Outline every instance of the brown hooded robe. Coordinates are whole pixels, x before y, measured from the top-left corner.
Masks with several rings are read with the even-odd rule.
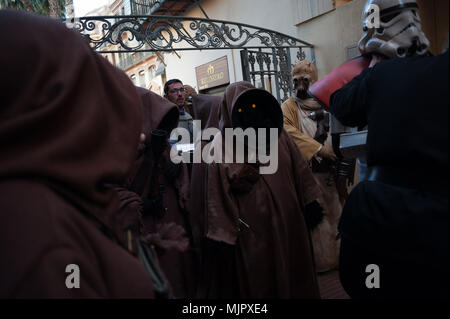
[[[309,234],[302,213],[303,207],[318,198],[320,192],[305,159],[287,133],[283,129],[278,141],[279,145],[278,170],[272,175],[261,175],[247,164],[238,164],[214,163],[207,165],[205,193],[201,198],[192,198],[193,202],[205,200],[204,223],[205,240],[202,251],[203,275],[200,281],[199,297],[228,298],[319,298],[319,294]],[[239,96],[247,90],[255,89],[250,83],[240,82],[229,86],[224,95],[220,113],[220,128],[223,134],[226,127],[232,127],[231,113]],[[236,193],[235,186],[247,188],[245,192]],[[282,123],[282,114],[280,109],[279,116]]]
[[[191,198],[196,200],[189,201],[189,207],[190,217],[194,246],[196,250],[197,262],[199,266],[199,276],[204,276],[207,271],[204,267],[202,252],[205,250],[203,238],[205,237],[205,207],[207,194],[205,190],[207,179],[207,169],[208,165],[202,162],[200,163],[193,163],[191,175]],[[213,127],[217,128],[219,123],[219,114],[222,97],[203,94],[192,95],[192,112],[193,119],[201,121],[201,132],[209,128]],[[200,135],[195,142],[195,147],[201,150],[211,140],[202,140]],[[195,297],[205,297],[205,294],[199,290],[199,286],[197,286]],[[196,284],[202,284],[200,281]]]
[[[119,191],[122,202],[121,211],[124,220],[131,219],[132,223],[128,227],[134,231],[138,230],[138,235],[147,236],[150,243],[155,246],[161,268],[170,284],[173,296],[177,298],[192,298],[195,284],[195,276],[194,253],[190,241],[191,235],[187,206],[189,199],[189,177],[187,167],[184,163],[180,164],[178,175],[173,180],[169,180],[164,173],[163,167],[170,161],[169,146],[167,140],[158,181],[164,185],[163,203],[166,210],[162,216],[157,216],[152,212],[143,212],[143,199],[149,192],[153,169],[153,157],[150,153],[145,156],[151,156],[150,166],[141,168],[144,160],[143,156],[136,160],[126,188]],[[173,129],[177,127],[179,113],[176,105],[152,92],[141,88],[137,88],[142,101],[143,111],[142,131],[149,141],[152,130],[161,129],[167,131],[168,137]],[[143,178],[144,186],[139,195],[129,187],[136,178]],[[139,227],[142,220],[142,228]]]
[[[117,194],[109,184],[123,183],[131,167],[138,145],[140,121],[140,102],[133,85],[124,72],[114,67],[105,59],[92,51],[87,42],[59,21],[15,11],[0,10],[0,33],[4,49],[0,50],[0,100],[2,104],[0,111],[0,248],[2,255],[0,266],[0,298],[153,298],[153,286],[148,274],[138,260],[117,244],[115,223],[118,204]],[[76,282],[77,271],[69,265],[78,266],[80,283],[79,288],[71,288]]]

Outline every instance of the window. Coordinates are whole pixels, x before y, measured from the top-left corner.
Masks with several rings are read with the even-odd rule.
[[[137,85],[136,84],[136,77],[134,74],[130,76],[131,81],[132,79],[133,84]]]
[[[299,13],[300,23],[308,20],[332,10],[335,8],[335,0],[299,0]]]
[[[299,23],[301,23],[328,12],[340,6],[352,1],[353,0],[298,0],[298,10],[300,19]]]
[[[145,88],[146,86],[145,76],[145,72],[144,71],[140,71],[139,74],[139,83],[138,85]]]
[[[149,77],[150,81],[155,77],[156,73],[156,67],[157,66],[153,65],[148,69]]]
[[[133,14],[131,12],[131,5],[130,0],[125,0],[123,1],[124,7],[124,13],[125,15],[129,15]]]

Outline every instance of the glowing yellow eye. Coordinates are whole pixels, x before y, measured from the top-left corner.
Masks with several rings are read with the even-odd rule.
[[[239,107],[238,112],[242,112],[242,109],[240,108]]]
[[[254,108],[256,108],[256,105],[254,104],[251,106]]]

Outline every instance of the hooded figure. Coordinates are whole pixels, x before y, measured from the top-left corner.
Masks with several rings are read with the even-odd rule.
[[[245,155],[246,163],[225,163],[224,160],[233,156],[222,152],[222,158],[207,165],[205,191],[201,198],[192,198],[193,203],[205,199],[202,254],[202,279],[200,277],[199,296],[213,298],[318,298],[319,296],[310,239],[304,215],[308,207],[313,207],[320,192],[305,159],[289,136],[282,128],[282,114],[278,102],[267,91],[256,89],[248,82],[239,82],[228,86],[221,104],[219,125],[220,131],[210,144],[217,145],[226,138],[223,134],[227,128],[276,128],[280,138],[270,142],[278,145],[278,168],[275,173],[263,175],[259,173],[259,156],[254,164],[251,147]]]
[[[133,85],[124,72],[114,67],[105,59],[92,51],[87,42],[60,22],[47,18],[16,11],[0,10],[0,33],[5,49],[0,51],[1,65],[0,154],[0,249],[3,261],[0,265],[0,298],[150,298],[154,296],[153,285],[149,275],[139,261],[120,246],[121,236],[116,224],[119,205],[117,194],[110,185],[124,182],[137,151],[141,122],[140,100]]]
[[[307,95],[308,88],[318,80],[317,69],[312,62],[304,60],[295,64],[292,73],[293,82],[295,89],[295,94],[282,104],[282,109],[284,117],[284,127],[293,139],[311,166],[314,176],[322,191],[323,197],[322,205],[325,209],[326,215],[323,222],[313,231],[312,236],[317,271],[322,272],[338,268],[339,253],[338,224],[342,209],[335,176],[336,166],[334,162],[336,158],[332,150],[331,136],[324,124],[328,124],[328,116],[324,116],[324,109],[317,101]]]
[[[213,127],[218,128],[219,122],[219,117],[220,107],[222,100],[222,96],[217,96],[202,94],[196,94],[192,96],[192,107],[193,119],[201,121],[201,129],[202,131],[208,128]]]
[[[141,88],[137,88],[142,101],[143,113],[142,133],[146,134],[145,149],[136,161],[128,182],[120,191],[120,195],[122,202],[121,210],[122,220],[128,220],[132,222],[121,224],[131,230],[133,235],[143,237],[146,243],[154,246],[157,254],[158,263],[170,284],[173,297],[178,298],[187,298],[193,295],[193,289],[195,281],[193,251],[190,244],[190,226],[187,208],[189,197],[189,178],[187,168],[184,163],[176,164],[172,163],[169,156],[170,146],[168,142],[169,133],[178,125],[178,109],[176,105],[152,92]]]
[[[196,199],[189,202],[190,219],[194,246],[196,250],[197,263],[202,265],[202,257],[201,252],[205,249],[201,246],[205,243],[202,240],[205,234],[204,224],[205,213],[206,193],[205,189],[207,180],[207,169],[208,165],[203,162],[192,164],[191,179],[191,198]],[[223,97],[203,94],[196,94],[192,96],[192,114],[194,121],[201,121],[199,137],[194,135],[195,141],[195,148],[199,148],[202,152],[204,146],[211,142],[210,139],[202,140],[201,134],[208,128],[218,128],[220,107]]]

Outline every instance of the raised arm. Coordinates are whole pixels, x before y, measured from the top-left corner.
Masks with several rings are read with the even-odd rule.
[[[343,124],[347,126],[356,127],[356,126],[363,127],[367,125],[367,117],[366,100],[369,93],[369,88],[368,84],[370,77],[370,69],[364,69],[361,73],[340,89],[332,94],[330,100],[330,112]]]

